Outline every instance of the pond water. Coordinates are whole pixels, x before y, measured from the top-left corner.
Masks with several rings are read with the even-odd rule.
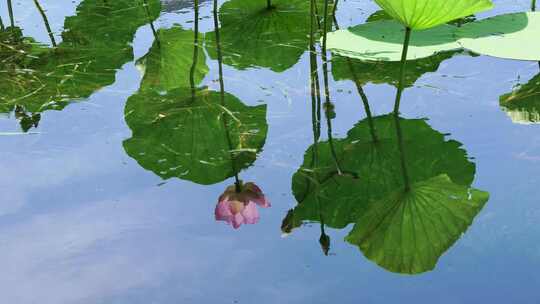
[[[445,53],[410,64],[401,106],[401,120],[392,119],[398,64],[367,64],[322,53],[318,35],[310,47],[310,7],[308,0],[275,0],[276,10],[265,12],[266,0],[220,0],[217,21],[213,1],[201,1],[195,11],[194,1],[172,0],[162,1],[101,0],[39,1],[43,16],[34,1],[12,0],[14,31],[6,2],[1,0],[0,13],[4,27],[0,52],[0,295],[1,303],[519,303],[540,303],[540,201],[538,194],[540,163],[540,70],[537,62],[506,60],[464,52]],[[379,9],[371,0],[340,0],[331,27],[343,28],[362,23]],[[502,13],[530,10],[530,0],[495,0],[495,9],[475,16],[479,19]],[[407,168],[412,191],[404,195],[403,165]],[[512,103],[521,93],[528,99]],[[324,7],[318,2],[319,17]]]

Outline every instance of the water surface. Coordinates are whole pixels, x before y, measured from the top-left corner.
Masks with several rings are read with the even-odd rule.
[[[540,280],[540,212],[537,193],[540,164],[539,110],[533,94],[538,88],[539,63],[505,60],[465,53],[440,54],[413,68],[403,97],[400,123],[405,141],[405,157],[412,182],[425,182],[443,176],[460,189],[474,188],[490,196],[486,203],[475,205],[462,225],[452,226],[438,211],[438,199],[422,211],[409,211],[432,221],[431,235],[446,235],[451,241],[448,250],[434,250],[437,240],[410,240],[411,233],[403,232],[401,242],[387,240],[385,250],[361,249],[345,239],[351,231],[362,231],[373,216],[373,201],[385,201],[387,194],[403,186],[394,120],[385,115],[393,110],[396,66],[366,66],[329,55],[326,70],[317,37],[314,54],[309,52],[309,3],[304,1],[275,1],[289,7],[271,15],[264,12],[265,1],[220,0],[218,47],[212,1],[200,1],[198,22],[194,22],[193,1],[149,1],[148,11],[141,1],[41,1],[53,38],[32,1],[13,1],[14,22],[26,40],[22,47],[29,57],[13,58],[3,45],[0,68],[0,148],[1,154],[0,203],[0,298],[7,303],[325,303],[479,303],[537,303]],[[272,206],[258,209],[259,221],[236,228],[215,218],[217,200],[235,181],[235,174],[240,181],[256,183]],[[335,15],[340,29],[360,23],[378,10],[371,1],[340,1]],[[499,0],[494,10],[475,17],[529,10],[529,0]],[[366,95],[381,144],[380,153],[371,145],[371,129],[359,88]],[[414,268],[380,258],[398,255],[404,247],[421,262]],[[501,104],[501,97],[519,89],[519,85],[534,98],[518,104]],[[312,75],[318,75],[320,100],[313,102]],[[7,6],[1,3],[0,15],[6,28],[10,22]],[[328,77],[329,107],[325,95],[325,73]],[[435,188],[434,193],[445,195],[445,188]],[[444,227],[463,227],[451,233]]]

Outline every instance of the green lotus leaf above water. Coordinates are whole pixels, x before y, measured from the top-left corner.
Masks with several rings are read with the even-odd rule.
[[[390,193],[404,187],[401,173],[400,158],[396,135],[394,118],[390,114],[373,118],[378,142],[373,141],[368,120],[363,120],[350,130],[346,138],[333,141],[343,175],[339,175],[330,148],[329,142],[320,143],[312,147],[306,152],[302,166],[293,176],[292,189],[298,204],[290,213],[283,226],[286,233],[308,221],[319,221],[322,214],[325,225],[335,228],[343,228],[349,224],[354,223],[371,201],[378,201]],[[412,182],[420,182],[442,174],[448,175],[454,183],[465,186],[472,184],[476,167],[469,160],[460,143],[452,140],[446,140],[444,135],[432,129],[423,119],[401,119],[410,176]],[[314,153],[317,155],[315,164]]]
[[[413,184],[408,192],[398,190],[371,204],[364,212],[360,214],[353,229],[346,238],[348,242],[358,246],[365,256],[382,267],[392,272],[413,274],[425,272],[433,269],[441,255],[445,252],[456,242],[472,223],[489,198],[488,193],[454,183],[449,177],[444,174]]]
[[[376,0],[374,1],[391,16],[397,20],[406,27],[410,28],[414,30],[419,30],[431,28],[444,24],[450,21],[471,15],[483,11],[490,9],[494,6],[491,0]]]
[[[139,91],[128,99],[125,110],[125,119],[132,132],[132,137],[124,141],[124,148],[127,154],[137,161],[142,167],[153,172],[165,180],[174,177],[202,184],[214,184],[233,176],[243,169],[252,165],[265,142],[268,127],[266,121],[266,105],[246,106],[232,94],[218,92],[198,87],[208,71],[205,55],[200,48],[200,44],[195,44],[195,32],[177,27],[157,32],[158,39],[138,65],[145,72]]]
[[[532,60],[536,61],[540,60],[540,41],[536,38],[540,32],[540,12],[530,12],[526,13],[520,13],[506,14],[466,24],[456,31],[456,36],[460,45],[467,49],[480,54],[502,58],[522,60]]]
[[[363,24],[350,28],[328,33],[327,48],[336,54],[366,61],[400,61],[402,52],[405,33],[405,29],[401,24],[396,21],[390,20],[382,20]],[[408,51],[407,60],[414,60],[432,56],[439,53],[461,49],[461,45],[457,43],[455,36],[456,27],[451,25],[441,25],[431,29],[416,32],[412,35]]]
[[[523,124],[535,124],[540,123],[540,74],[533,78],[526,84],[519,86],[512,92],[504,95],[500,97],[500,106],[510,117],[514,123]]]
[[[66,18],[62,35],[63,40],[56,48],[46,50],[40,45],[39,54],[29,53],[15,61],[0,62],[0,71],[9,81],[0,81],[0,111],[9,112],[17,105],[23,107],[30,112],[40,112],[50,109],[61,109],[71,101],[88,97],[96,91],[114,82],[117,69],[127,62],[133,60],[133,52],[130,44],[138,28],[158,16],[160,5],[158,0],[150,1],[149,12],[144,7],[142,1],[117,0],[104,3],[102,0],[84,0],[77,8],[77,15]]]
[[[223,56],[223,62],[238,69],[256,68],[258,67],[271,69],[276,72],[283,72],[296,64],[302,55],[308,48],[310,28],[310,1],[302,0],[272,0],[273,9],[268,9],[258,1],[233,0],[225,3],[220,8],[219,17],[221,26],[220,33],[220,39]],[[215,40],[215,33],[206,33],[206,46],[211,58],[216,59]],[[323,15],[322,5],[323,1],[318,0],[319,12]]]

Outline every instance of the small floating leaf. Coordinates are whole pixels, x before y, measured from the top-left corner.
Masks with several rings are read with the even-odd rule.
[[[336,31],[328,34],[328,49],[340,55],[368,61],[400,61],[402,51],[405,31],[404,27],[397,22],[392,20],[380,20],[382,21],[371,22],[363,24],[347,29]],[[428,57],[438,53],[461,49],[455,38],[455,33],[456,27],[449,25],[442,25],[428,30],[415,32],[412,35],[409,47],[407,60],[411,60]]]
[[[464,25],[455,32],[459,43],[465,48],[477,53],[490,56],[502,58],[522,60],[540,60],[540,41],[537,34],[540,33],[540,12],[530,12],[528,13],[520,13],[506,14],[470,23]]]

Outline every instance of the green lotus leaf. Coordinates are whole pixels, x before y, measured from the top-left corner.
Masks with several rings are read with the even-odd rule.
[[[261,1],[232,0],[225,3],[220,8],[219,17],[221,26],[220,33],[220,39],[223,56],[223,62],[238,69],[257,68],[257,67],[268,68],[276,72],[285,71],[297,63],[301,56],[308,49],[310,28],[310,1],[300,0],[272,0],[274,8],[269,10]],[[206,33],[206,47],[212,59],[216,59],[215,40],[215,33]],[[317,0],[320,15],[323,15],[322,0]]]
[[[130,44],[138,28],[158,16],[160,4],[157,0],[151,0],[149,13],[144,7],[142,1],[116,0],[105,3],[101,0],[84,0],[77,8],[77,15],[66,18],[62,35],[63,41],[56,48],[46,50],[42,47],[31,43],[33,50],[12,60],[0,62],[0,70],[9,81],[0,81],[0,111],[5,112],[11,111],[16,105],[23,107],[30,112],[40,112],[50,109],[61,109],[71,101],[88,97],[96,91],[114,82],[117,69],[127,62],[133,60],[133,52]]]
[[[537,75],[526,84],[518,87],[512,92],[504,95],[500,97],[500,105],[503,110],[508,113],[513,122],[521,124],[533,124],[540,123],[540,74]]]
[[[157,38],[159,42],[155,42],[148,53],[137,61],[137,67],[144,72],[144,77],[142,81],[142,90],[151,89],[158,91],[167,91],[176,88],[187,88],[191,86],[189,74],[194,58],[194,32],[190,30],[184,30],[179,26],[175,26],[169,29],[161,29],[157,31]],[[203,57],[201,60],[197,60],[197,64],[193,72],[193,80],[195,84],[199,84],[208,72],[208,67]],[[203,36],[198,34],[198,52],[200,57],[204,56],[202,45]]]
[[[36,57],[48,51],[48,49],[45,45],[38,43],[33,39],[29,37],[24,37],[22,31],[19,27],[8,27],[0,31],[0,64],[4,69],[0,73],[7,74],[18,67],[21,63],[26,64],[33,60]],[[11,80],[4,77],[9,81]]]
[[[203,89],[196,90],[194,99],[190,88],[181,88],[165,92],[157,92],[153,90],[142,91],[129,98],[125,109],[126,121],[132,132],[132,137],[124,141],[124,148],[127,154],[136,160],[142,167],[155,173],[163,179],[175,177],[206,185],[221,182],[248,167],[255,161],[257,153],[262,149],[266,138],[267,130],[265,105],[250,107],[245,105],[233,95],[225,94],[223,106],[219,92]],[[228,136],[231,142],[229,147]]]
[[[363,24],[347,29],[339,30],[328,34],[327,47],[333,52],[340,55],[366,61],[400,61],[402,52],[405,30],[398,22],[391,20],[380,20],[382,21],[371,22]],[[439,53],[461,49],[461,45],[457,43],[455,36],[456,27],[451,25],[441,25],[434,28],[417,32],[413,32],[409,46],[407,60],[413,60],[428,57]]]
[[[343,228],[352,223],[356,223],[359,216],[364,212],[371,202],[380,200],[391,193],[404,187],[401,171],[399,149],[397,143],[394,117],[390,114],[373,118],[378,141],[373,141],[368,120],[363,120],[350,130],[346,138],[333,141],[338,160],[343,174],[339,174],[332,156],[329,142],[320,143],[309,148],[305,155],[301,168],[294,174],[292,182],[293,193],[298,203],[283,222],[282,229],[288,232],[306,222],[324,220],[325,225],[335,228]],[[452,140],[446,140],[444,135],[432,129],[423,119],[401,119],[410,178],[412,183],[424,181],[442,174],[448,175],[455,184],[467,186],[472,183],[475,172],[475,166],[468,158],[460,143]]]
[[[535,38],[540,31],[540,12],[530,12],[528,13],[517,13],[501,15],[486,19],[466,24],[456,31],[456,36],[460,45],[474,52],[485,55],[502,58],[524,60],[540,60],[540,41]]]
[[[471,15],[483,11],[490,9],[494,6],[491,0],[376,0],[374,1],[391,16],[400,22],[405,26],[415,30],[429,29],[446,23],[450,21]]]
[[[266,105],[247,106],[231,94],[217,92],[198,87],[208,71],[205,55],[200,48],[200,44],[195,44],[195,32],[176,27],[158,31],[158,39],[147,54],[139,62],[139,66],[145,73],[138,92],[127,100],[125,111],[125,119],[132,132],[132,136],[123,143],[126,153],[146,169],[165,179],[174,177],[195,182],[199,184],[214,184],[233,176],[241,170],[252,165],[265,142],[268,127],[266,121]]]
[[[356,82],[356,84],[362,86],[368,83],[379,84],[386,83],[398,87],[400,76],[400,70],[401,64],[398,62],[382,62],[384,61],[370,62],[362,61],[357,59],[340,56],[334,56],[332,59],[332,73],[335,80],[350,80]],[[411,87],[424,74],[437,71],[440,65],[443,61],[451,58],[461,52],[446,52],[425,58],[410,61],[407,63],[408,67],[405,71],[404,87]]]
[[[393,20],[392,16],[389,15],[386,11],[382,10],[378,10],[372,14],[366,19],[366,23],[384,20]]]
[[[345,239],[350,243],[358,246],[365,256],[382,267],[393,272],[415,274],[425,272],[433,269],[441,255],[445,252],[456,242],[472,223],[489,198],[488,193],[454,183],[447,175],[442,174],[424,181],[413,184],[408,192],[398,190],[377,201],[371,203],[366,212],[360,213],[356,225]]]

